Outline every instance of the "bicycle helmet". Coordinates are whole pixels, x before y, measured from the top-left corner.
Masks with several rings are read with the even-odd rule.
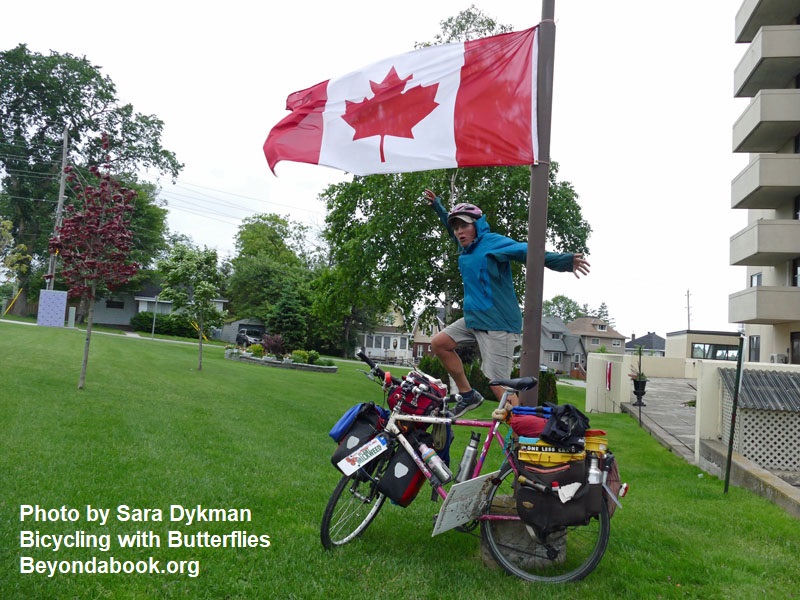
[[[452,224],[453,220],[459,219],[469,224],[472,224],[482,216],[482,210],[478,207],[469,203],[459,203],[448,213],[448,223]]]

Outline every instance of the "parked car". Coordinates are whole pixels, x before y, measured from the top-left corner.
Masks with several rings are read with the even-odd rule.
[[[257,329],[241,328],[238,332],[236,338],[236,344],[242,346],[246,347],[252,344],[261,342],[263,334],[263,332]]]

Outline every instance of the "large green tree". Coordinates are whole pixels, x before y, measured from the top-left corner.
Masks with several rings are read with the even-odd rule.
[[[311,259],[306,242],[309,236],[308,226],[274,214],[259,214],[245,219],[237,232],[236,243],[237,254],[230,262],[230,273],[226,292],[234,314],[239,317],[254,317],[268,322],[282,297],[289,290],[305,289],[310,276],[309,267]]]
[[[32,275],[41,275],[41,269],[34,268],[47,260],[47,243],[53,232],[62,159],[63,135],[67,132],[68,163],[82,169],[92,165],[109,164],[112,173],[129,186],[135,181],[132,174],[144,167],[175,178],[182,168],[175,155],[161,145],[163,122],[155,116],[136,113],[131,105],[118,102],[114,83],[86,58],[52,52],[48,55],[33,52],[22,44],[12,49],[0,53],[0,216],[11,221],[15,240],[27,247],[32,259],[17,270],[17,277],[24,285],[27,281],[24,271],[33,263]],[[20,314],[26,311],[26,295],[39,287],[40,280],[31,278],[14,307]],[[106,134],[116,142],[109,157],[102,147],[102,134]]]

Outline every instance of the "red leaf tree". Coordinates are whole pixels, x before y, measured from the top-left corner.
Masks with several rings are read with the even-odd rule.
[[[86,335],[83,360],[78,389],[83,389],[84,385],[93,323],[93,307],[98,293],[104,293],[128,281],[138,271],[138,265],[128,261],[133,239],[129,226],[130,217],[136,192],[124,187],[110,175],[107,164],[103,170],[93,165],[89,171],[96,181],[93,185],[80,183],[73,169],[67,167],[67,180],[71,182],[77,195],[77,204],[66,207],[66,215],[62,224],[50,242],[50,249],[59,255],[63,263],[62,276],[68,288],[68,295],[85,301],[88,307]],[[108,138],[103,138],[104,149],[108,152]]]

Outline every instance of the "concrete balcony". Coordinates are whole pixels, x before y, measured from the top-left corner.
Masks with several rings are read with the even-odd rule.
[[[794,287],[770,287],[760,286],[746,289],[729,295],[728,321],[732,323],[763,324],[775,324],[796,321],[800,321],[800,288]]]
[[[732,182],[731,189],[731,207],[737,209],[774,209],[783,207],[792,202],[796,196],[800,195],[800,154],[764,154],[758,156],[740,172]]]
[[[760,89],[787,89],[800,71],[800,24],[791,26],[766,26],[761,28],[734,71],[734,97],[753,97]]]
[[[744,0],[735,18],[735,40],[739,43],[752,41],[761,27],[768,25],[786,25],[793,24],[799,12],[796,0]]]
[[[730,264],[736,266],[773,266],[800,256],[800,220],[759,220],[733,235],[730,240]]]
[[[758,92],[733,127],[733,151],[754,153],[765,152],[776,152],[800,133],[800,89],[766,89]]]

